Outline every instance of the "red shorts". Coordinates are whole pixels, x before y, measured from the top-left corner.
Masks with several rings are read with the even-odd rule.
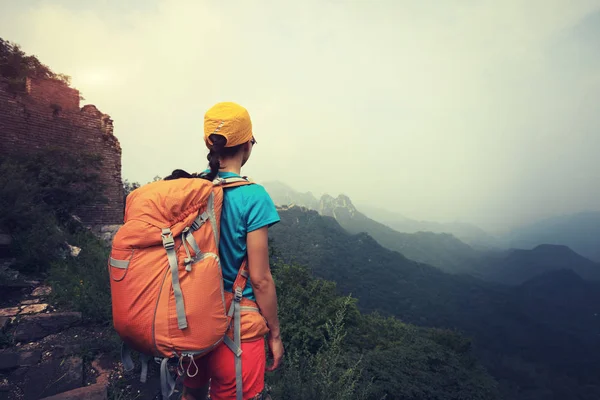
[[[211,400],[228,400],[236,398],[236,380],[234,354],[226,345],[222,344],[207,355],[195,361],[198,366],[198,374],[191,378],[186,376],[183,383],[187,388],[200,388],[206,386],[210,382],[210,390]],[[251,399],[263,391],[266,360],[264,338],[255,341],[242,343],[242,366],[243,400]],[[190,373],[194,373],[192,365]]]

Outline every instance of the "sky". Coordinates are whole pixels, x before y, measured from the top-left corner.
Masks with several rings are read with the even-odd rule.
[[[207,1],[191,0],[0,0],[0,37],[15,42],[57,72],[68,74],[85,99],[82,104],[93,104],[111,116],[122,150],[122,178],[144,183],[178,168],[196,172],[206,167],[206,150],[202,138],[204,112],[218,101],[234,101],[249,109],[258,143],[243,173],[260,182],[279,180],[302,192],[346,194],[355,202],[394,211],[415,219],[471,222],[491,231],[522,224],[553,215],[600,209],[600,4],[599,0],[448,0],[440,1],[402,0]]]

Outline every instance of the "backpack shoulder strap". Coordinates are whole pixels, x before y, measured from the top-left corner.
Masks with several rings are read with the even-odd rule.
[[[236,400],[242,400],[242,373],[241,356],[242,352],[241,347],[241,307],[240,302],[242,298],[243,291],[246,286],[249,275],[247,263],[247,257],[245,257],[239,270],[233,285],[233,292],[234,296],[229,309],[228,316],[233,319],[233,341],[226,335],[224,338],[225,343],[234,353],[236,379]]]
[[[221,186],[224,188],[229,188],[247,185],[255,183],[247,177],[231,177],[229,178],[216,178],[213,182],[213,186]]]

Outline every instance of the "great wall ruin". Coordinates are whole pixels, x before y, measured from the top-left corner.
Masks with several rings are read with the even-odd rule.
[[[108,115],[101,112],[93,105],[86,105],[80,108],[80,92],[57,80],[27,78],[24,92],[11,90],[9,80],[0,77],[0,158],[12,155],[29,155],[41,150],[50,144],[75,152],[83,152],[101,156],[102,164],[99,181],[105,188],[104,193],[107,203],[98,202],[81,208],[77,214],[87,226],[97,227],[122,224],[123,208],[123,190],[121,174],[121,147],[113,132],[113,122]]]

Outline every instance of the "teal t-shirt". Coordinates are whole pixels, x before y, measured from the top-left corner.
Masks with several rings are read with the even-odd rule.
[[[219,248],[224,284],[224,290],[231,292],[236,277],[242,262],[247,253],[246,239],[247,233],[266,226],[271,226],[280,221],[275,205],[264,187],[258,184],[254,184],[224,189],[223,207],[221,217],[221,227]],[[242,296],[251,299],[256,299],[249,279]],[[218,176],[222,178],[239,177],[236,173],[220,172]]]

